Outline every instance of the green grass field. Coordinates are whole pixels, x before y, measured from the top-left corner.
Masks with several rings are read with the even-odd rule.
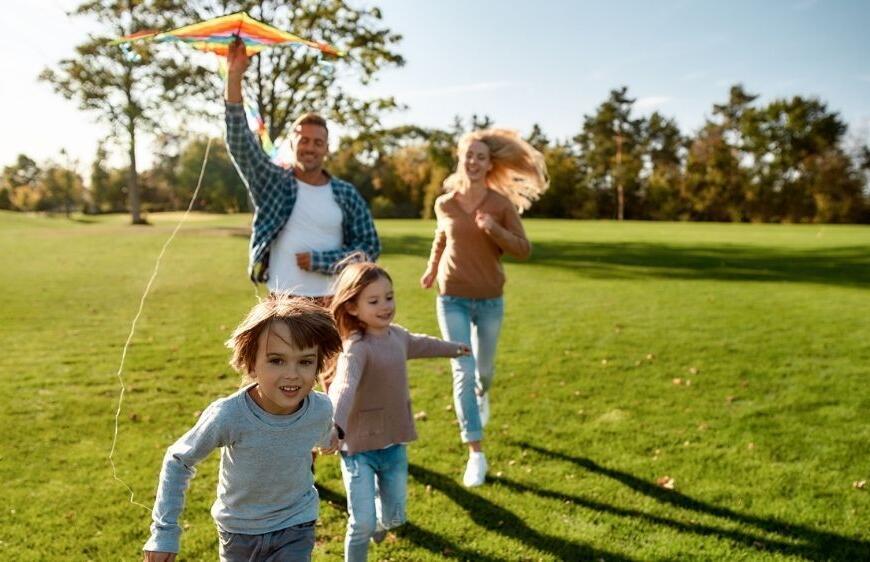
[[[488,485],[468,491],[460,483],[465,456],[454,425],[448,360],[417,360],[410,367],[415,411],[428,413],[410,453],[409,524],[370,551],[371,560],[870,560],[870,487],[861,490],[852,483],[870,479],[870,372],[870,227],[534,221],[526,223],[536,249],[530,262],[507,262],[506,317],[499,355],[487,445],[491,474]],[[123,345],[157,255],[180,214],[151,216],[154,227],[130,227],[121,216],[65,220],[0,213],[0,337],[0,428],[0,558],[7,560],[136,560],[149,531],[150,512],[129,502],[126,488],[114,480],[107,460],[120,387],[116,375]],[[134,489],[136,501],[151,506],[164,449],[193,424],[200,409],[239,386],[222,343],[256,298],[245,274],[248,216],[191,216],[167,252],[130,348],[124,375],[127,386],[115,459],[120,477]],[[430,221],[379,221],[385,252],[381,261],[396,279],[399,322],[413,330],[437,334],[433,294],[417,288],[434,226]],[[216,560],[217,538],[208,510],[215,492],[217,453],[202,464],[188,496],[180,560]],[[315,560],[340,559],[345,522],[344,495],[336,457],[317,461],[322,503]],[[673,490],[656,483],[665,476],[673,479]]]

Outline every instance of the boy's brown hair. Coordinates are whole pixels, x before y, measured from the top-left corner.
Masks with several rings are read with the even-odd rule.
[[[341,349],[342,343],[333,318],[328,310],[304,298],[294,297],[280,293],[272,293],[252,308],[246,317],[237,327],[225,345],[234,352],[229,364],[244,376],[250,376],[254,369],[258,348],[259,336],[274,322],[284,322],[289,329],[293,346],[301,349],[317,347],[317,372],[319,373]]]

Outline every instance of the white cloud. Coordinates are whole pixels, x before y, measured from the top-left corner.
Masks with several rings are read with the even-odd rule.
[[[463,85],[443,86],[434,88],[424,89],[407,90],[396,93],[396,97],[426,97],[443,96],[495,90],[506,88],[512,84],[507,81],[494,81],[492,82],[481,82]]]
[[[672,97],[668,96],[649,96],[647,97],[638,98],[635,103],[635,107],[642,110],[645,109],[653,109],[661,106],[672,100]]]

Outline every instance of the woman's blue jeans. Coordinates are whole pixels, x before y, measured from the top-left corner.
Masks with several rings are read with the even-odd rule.
[[[454,405],[460,426],[461,438],[464,443],[482,440],[483,432],[476,395],[485,393],[489,390],[494,376],[494,360],[504,312],[504,302],[502,297],[487,299],[476,299],[444,295],[440,295],[437,300],[437,315],[443,338],[450,341],[464,343],[472,347],[473,355],[452,359]]]
[[[366,562],[369,540],[377,530],[394,528],[404,523],[406,519],[407,482],[408,472],[407,445],[398,444],[382,449],[361,452],[353,455],[341,451],[341,470],[346,491],[349,516],[345,541],[345,562]]]

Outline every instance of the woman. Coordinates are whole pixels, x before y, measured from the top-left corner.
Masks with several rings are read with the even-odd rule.
[[[482,445],[483,431],[489,416],[489,393],[494,373],[494,358],[503,315],[503,287],[505,278],[500,259],[504,252],[521,260],[530,256],[531,248],[518,215],[545,191],[549,183],[543,156],[511,130],[488,129],[465,134],[459,141],[457,170],[443,183],[447,192],[435,201],[437,226],[427,269],[420,281],[423,288],[430,288],[437,278],[439,289],[437,312],[443,339],[473,346],[474,354],[452,360],[455,408],[460,426],[462,441],[468,445],[469,456],[463,480],[466,487],[483,485],[487,467]]]

